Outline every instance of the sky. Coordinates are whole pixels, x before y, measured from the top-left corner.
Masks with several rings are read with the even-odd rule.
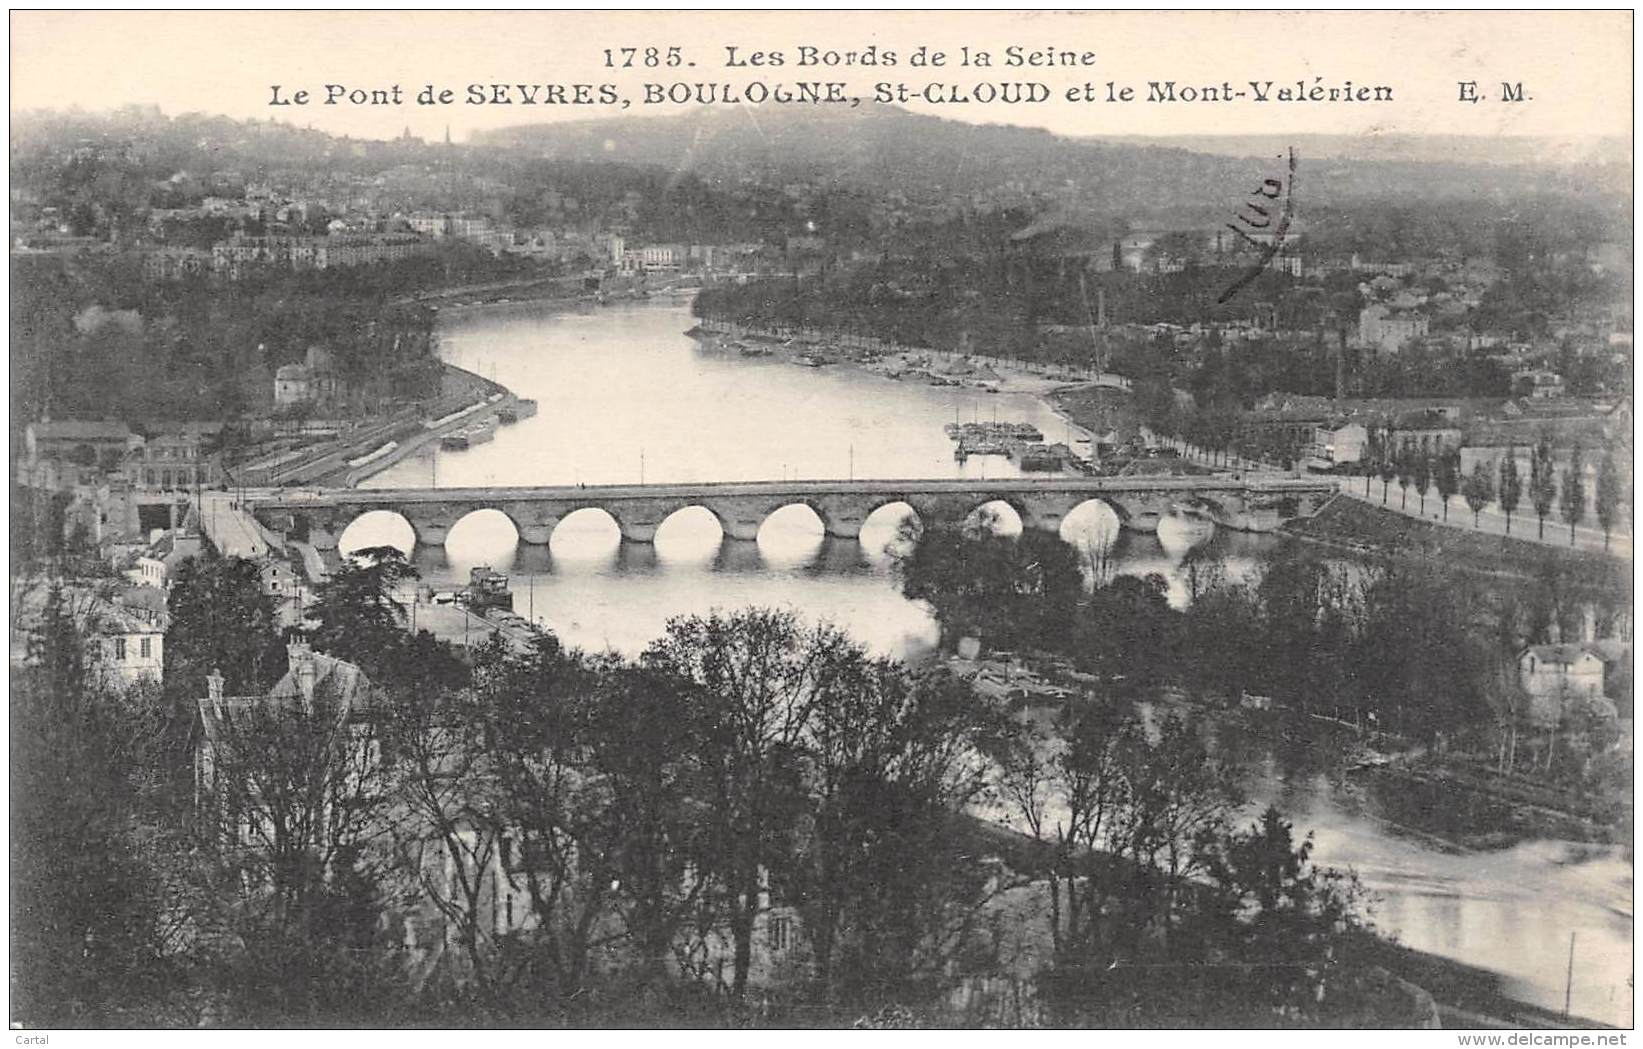
[[[1012,123],[1077,135],[1459,134],[1630,137],[1632,101],[1632,15],[1628,12],[737,12],[173,12],[14,12],[11,16],[11,104],[14,111],[156,105],[168,113],[197,112],[283,121],[356,137],[391,138],[407,127],[421,137],[465,139],[473,130],[556,120],[676,113],[687,107],[643,104],[643,84],[846,81],[846,92],[868,98],[878,82],[964,87],[1028,80],[1048,84],[1053,98],[1044,104],[908,104],[909,108],[974,122]],[[1178,88],[1269,80],[1280,86],[1304,79],[1308,86],[1390,85],[1391,103],[1255,102],[1135,103],[1068,101],[1064,94],[1089,83],[1100,100],[1109,80],[1146,98],[1148,82],[1175,81]],[[494,84],[608,84],[630,105],[469,105],[465,86]],[[800,46],[839,51],[894,50],[896,67],[798,67]],[[655,47],[663,63],[670,45],[695,67],[606,69],[603,51]],[[1068,50],[1093,56],[1091,66],[1004,68],[1004,51],[1013,44],[1027,51]],[[367,91],[401,87],[399,105],[322,105],[326,84]],[[782,53],[785,65],[726,67],[730,47],[746,59],[757,51]],[[427,84],[454,91],[454,105],[416,105],[415,94]],[[908,58],[919,47],[947,54],[945,66],[912,67]],[[958,66],[964,47],[992,55],[991,68]],[[285,98],[310,90],[310,105],[272,106],[274,84]],[[1499,101],[1502,81],[1523,85],[1524,102]],[[1476,80],[1481,103],[1460,102],[1460,82]]]

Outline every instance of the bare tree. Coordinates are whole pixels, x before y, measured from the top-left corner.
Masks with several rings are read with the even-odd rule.
[[[644,654],[645,665],[691,684],[685,711],[702,749],[703,796],[711,825],[701,876],[711,878],[714,908],[724,916],[733,947],[731,992],[744,995],[751,965],[755,925],[768,875],[790,864],[801,813],[807,805],[800,764],[813,710],[833,690],[855,682],[840,673],[841,667],[860,662],[862,650],[844,634],[829,626],[805,627],[791,612],[753,608],[730,614],[676,618]]]
[[[391,776],[392,800],[404,817],[394,822],[391,835],[400,874],[412,885],[416,897],[431,906],[444,924],[446,942],[453,937],[475,986],[488,996],[504,981],[495,945],[496,921],[483,909],[500,891],[496,878],[502,833],[494,772],[484,747],[485,720],[478,715],[472,695],[399,695],[382,736],[379,756]]]
[[[391,860],[390,785],[377,758],[377,725],[358,695],[347,699],[323,690],[231,698],[214,695],[202,702],[206,736],[201,756],[201,822],[207,854],[216,858],[214,884],[195,900],[215,898],[224,908],[199,920],[247,946],[248,984],[264,986],[272,978],[279,993],[322,997],[337,990],[326,986],[328,961],[369,945],[376,936],[382,890]]]

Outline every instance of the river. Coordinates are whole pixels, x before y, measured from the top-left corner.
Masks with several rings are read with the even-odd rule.
[[[841,367],[809,369],[776,358],[752,359],[702,349],[682,333],[694,323],[683,306],[632,305],[569,312],[525,303],[447,311],[439,325],[443,356],[540,402],[539,415],[499,429],[495,440],[461,452],[434,451],[403,461],[365,483],[369,487],[666,482],[808,478],[1000,477],[1016,472],[1007,459],[980,456],[958,465],[942,426],[957,419],[1026,421],[1055,441],[1077,436],[1038,398],[900,382]],[[1493,852],[1452,851],[1390,822],[1344,781],[1261,741],[1243,740],[1236,756],[1251,770],[1245,786],[1255,805],[1276,802],[1301,832],[1315,833],[1317,863],[1352,867],[1375,895],[1376,926],[1408,945],[1500,973],[1508,992],[1547,1008],[1562,1009],[1571,931],[1576,934],[1572,1012],[1618,1025],[1631,1024],[1632,870],[1630,851],[1543,840]],[[875,513],[856,542],[829,539],[809,509],[791,506],[771,516],[755,542],[721,541],[717,521],[704,509],[683,510],[663,524],[652,547],[621,543],[613,520],[591,509],[567,517],[545,548],[517,544],[512,525],[498,512],[477,512],[453,528],[444,548],[418,548],[414,557],[426,581],[449,588],[466,582],[469,567],[486,563],[512,576],[516,609],[583,648],[637,654],[674,615],[756,604],[791,605],[808,617],[830,619],[877,651],[913,659],[931,650],[939,631],[926,609],[900,596],[886,549],[900,520],[896,506]],[[1209,542],[1233,574],[1252,568],[1275,544],[1266,537],[1202,530],[1168,519],[1156,536],[1120,533],[1112,550],[1118,572],[1164,574],[1177,605],[1188,600],[1180,559],[1195,543]],[[372,514],[355,523],[342,537],[343,550],[386,542],[410,546],[410,527],[393,515]],[[1097,503],[1068,516],[1063,534],[1099,542],[1114,536],[1117,521]]]

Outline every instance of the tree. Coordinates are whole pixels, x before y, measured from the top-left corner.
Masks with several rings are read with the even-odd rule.
[[[1399,474],[1398,465],[1400,456],[1396,440],[1396,430],[1389,425],[1384,431],[1380,443],[1377,464],[1378,473],[1383,483],[1383,506],[1387,501],[1389,484]]]
[[[515,872],[513,883],[521,886],[536,928],[521,944],[525,965],[536,968],[538,980],[567,1000],[584,989],[600,919],[608,915],[616,875],[607,827],[611,814],[609,786],[589,777],[587,751],[603,738],[597,725],[607,702],[600,668],[588,666],[580,653],[564,649],[552,634],[542,634],[528,653],[511,654],[499,640],[488,645],[477,655],[473,687],[480,701],[475,713],[484,719],[484,745],[495,784],[493,818],[502,866]],[[678,733],[678,711],[669,720],[656,722]],[[633,710],[659,713],[653,704]],[[642,745],[647,730],[633,729]]]
[[[29,1026],[132,1025],[132,1011],[145,1001],[162,1017],[142,1016],[136,1024],[169,1025],[157,1001],[174,971],[162,928],[162,894],[152,871],[143,863],[131,830],[137,805],[135,785],[127,774],[130,738],[117,697],[87,688],[81,638],[58,590],[50,592],[34,646],[34,666],[13,674],[9,742],[12,1019]]]
[[[357,550],[319,589],[309,617],[317,622],[309,637],[317,649],[357,665],[378,681],[392,679],[402,667],[398,658],[406,646],[405,613],[396,594],[400,585],[418,578],[419,573],[400,550],[390,545]]]
[[[1597,476],[1595,499],[1597,518],[1603,530],[1605,550],[1609,547],[1610,535],[1625,501],[1625,482],[1615,462],[1612,447],[1606,445]]]
[[[905,596],[930,603],[947,638],[978,634],[998,648],[1037,643],[1049,647],[1066,636],[1084,585],[1077,551],[1060,537],[1036,530],[1025,530],[1018,536],[1000,536],[984,521],[977,526],[942,522],[924,527],[915,541],[904,542],[897,566]]]
[[[171,615],[165,642],[165,678],[168,690],[191,701],[205,694],[207,676],[215,669],[224,675],[227,693],[241,696],[268,688],[284,669],[284,646],[278,634],[274,604],[263,591],[257,564],[241,558],[209,556],[185,560],[180,567],[168,601]]]
[[[1486,655],[1468,621],[1477,599],[1455,579],[1436,576],[1428,569],[1400,568],[1388,571],[1364,586],[1360,629],[1343,663],[1348,669],[1341,676],[1353,679],[1371,701],[1384,729],[1410,734],[1448,730],[1476,722],[1483,703]],[[1400,653],[1395,661],[1382,655],[1390,650]]]
[[[1143,915],[1160,923],[1167,943],[1175,927],[1183,882],[1207,871],[1213,858],[1212,844],[1239,800],[1232,771],[1211,756],[1196,728],[1180,716],[1172,715],[1161,720],[1157,740],[1129,750],[1125,770],[1131,802],[1123,834],[1129,839],[1133,856],[1144,866],[1137,871]],[[1151,881],[1145,874],[1148,867],[1162,874],[1162,899],[1154,902]]]
[[[501,818],[494,764],[486,758],[486,739],[490,721],[475,694],[413,689],[388,699],[380,738],[381,752],[389,756],[387,791],[405,817],[388,825],[398,872],[417,897],[430,903],[442,920],[480,994],[491,997],[506,978],[494,941],[496,914],[483,908],[506,890],[487,879],[496,864],[505,828]]]
[[[228,697],[205,705],[207,750],[202,760],[199,857],[209,882],[196,921],[223,941],[244,946],[229,950],[224,976],[241,1007],[259,1017],[324,1014],[357,1006],[347,982],[372,957],[384,901],[391,813],[389,766],[380,760],[379,726],[366,691],[316,689],[311,695],[299,686],[290,692],[247,698]]]
[[[711,879],[714,910],[723,915],[733,943],[732,992],[739,997],[746,992],[759,899],[768,878],[781,878],[792,868],[798,844],[795,835],[808,804],[800,763],[815,707],[844,700],[835,691],[857,685],[864,651],[835,627],[803,625],[791,612],[753,608],[734,613],[675,618],[643,655],[643,665],[690,684],[682,713],[697,740],[705,783],[700,801],[708,810],[709,826],[700,875]]]
[[[1396,472],[1401,491],[1401,509],[1406,509],[1407,503],[1407,492],[1415,477],[1417,454],[1413,447],[1406,447],[1398,452],[1396,458]]]
[[[1563,481],[1560,500],[1562,513],[1569,525],[1570,545],[1574,545],[1576,527],[1585,515],[1586,509],[1583,450],[1577,442],[1572,448]]]
[[[1002,803],[1018,816],[1035,842],[1050,846],[1052,825],[1058,836],[1065,834],[1069,822],[1055,818],[1052,806],[1059,800],[1060,786],[1057,758],[1050,750],[1051,735],[1029,723],[1015,725],[1012,731],[1001,733],[992,740],[991,755],[995,771],[994,788]],[[1041,851],[1031,854],[1027,873],[1044,876],[1049,904],[1049,924],[1054,951],[1059,955],[1062,948],[1062,907],[1061,892],[1066,856],[1049,857]]]
[[[1364,455],[1360,465],[1365,481],[1365,498],[1369,498],[1371,479],[1378,471],[1378,465],[1383,454],[1382,445],[1383,439],[1379,431],[1371,429],[1368,435]]]
[[[1111,704],[1098,704],[1068,712],[1057,727],[1064,742],[1051,767],[1051,791],[1065,817],[1057,821],[1052,866],[1066,890],[1065,930],[1054,937],[1063,951],[1086,956],[1098,949],[1105,938],[1102,919],[1110,899],[1121,892],[1122,874],[1108,857],[1124,862],[1128,841],[1123,832],[1126,812],[1133,799],[1126,774],[1125,755],[1145,747],[1145,734],[1132,715]],[[1064,909],[1052,898],[1051,922],[1057,922]]]
[[[692,799],[706,794],[691,721],[679,717],[687,684],[651,668],[622,666],[602,669],[590,691],[581,730],[593,774],[579,803],[597,816],[585,824],[579,838],[582,848],[603,857],[602,867],[618,887],[608,902],[640,956],[642,980],[655,983],[665,978],[667,961],[680,934],[700,912],[707,881],[691,877],[692,866],[700,866],[707,842]]]
[[[1354,908],[1361,891],[1354,880],[1333,870],[1316,868],[1310,861],[1314,843],[1310,834],[1297,845],[1291,824],[1269,805],[1251,828],[1227,834],[1211,876],[1231,900],[1233,913],[1246,915],[1239,928],[1239,956],[1257,961],[1251,977],[1274,1002],[1305,1009],[1315,1007],[1331,968],[1338,964],[1341,937],[1358,924]]]
[[[1447,521],[1450,501],[1460,488],[1462,481],[1459,451],[1455,449],[1443,451],[1438,457],[1435,466],[1434,481],[1443,505],[1443,519]]]
[[[850,667],[855,684],[826,692],[813,711],[809,739],[813,828],[793,883],[813,948],[819,981],[829,990],[856,996],[943,973],[987,894],[986,876],[967,858],[971,842],[962,832],[965,810],[982,792],[986,763],[980,756],[1002,729],[1002,723],[965,682],[941,670],[912,676],[898,664],[876,659]]]
[[[1522,492],[1522,481],[1517,467],[1515,446],[1509,446],[1506,456],[1501,460],[1499,476],[1498,500],[1506,520],[1505,531],[1509,536],[1512,515],[1519,504]]]
[[[1168,582],[1162,576],[1151,572],[1146,577],[1119,576],[1093,592],[1086,607],[1074,619],[1070,648],[1082,666],[1108,674],[1120,674],[1140,680],[1155,678],[1163,667],[1171,666],[1179,616],[1167,603]]]
[[[1262,612],[1258,624],[1267,668],[1262,678],[1276,694],[1305,708],[1314,698],[1322,698],[1339,676],[1322,670],[1332,663],[1320,649],[1323,640],[1321,629],[1338,604],[1339,574],[1331,562],[1295,545],[1271,562],[1256,588]]]
[[[1424,454],[1418,454],[1413,465],[1413,478],[1416,489],[1420,497],[1420,513],[1424,518],[1424,502],[1433,478],[1433,462],[1431,457]]]
[[[1544,540],[1544,523],[1556,500],[1557,494],[1557,482],[1553,450],[1548,436],[1543,436],[1532,451],[1529,494],[1539,521],[1539,538]]]
[[[1474,514],[1474,528],[1479,527],[1479,516],[1482,511],[1494,497],[1494,473],[1487,461],[1480,459],[1475,465],[1473,471],[1466,479],[1463,485],[1463,495],[1468,506]]]

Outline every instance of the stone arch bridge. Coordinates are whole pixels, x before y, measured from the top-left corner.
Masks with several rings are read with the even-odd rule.
[[[313,545],[332,550],[348,525],[366,512],[395,511],[411,525],[419,544],[443,545],[451,529],[470,512],[496,509],[512,520],[521,542],[546,545],[560,520],[583,508],[601,508],[615,520],[625,541],[649,544],[666,518],[683,509],[701,506],[716,515],[726,537],[754,540],[764,520],[776,510],[799,503],[813,509],[830,537],[858,538],[864,520],[881,506],[906,502],[924,521],[961,520],[984,504],[1001,500],[1015,509],[1025,528],[1057,532],[1066,516],[1085,501],[1097,500],[1112,508],[1124,528],[1153,532],[1162,516],[1182,511],[1206,516],[1222,526],[1244,531],[1269,531],[1289,520],[1314,514],[1337,490],[1333,480],[1285,477],[1161,476],[974,480],[864,480],[696,483],[635,485],[410,489],[247,489],[241,505],[276,532],[291,527],[299,516],[306,522]]]

